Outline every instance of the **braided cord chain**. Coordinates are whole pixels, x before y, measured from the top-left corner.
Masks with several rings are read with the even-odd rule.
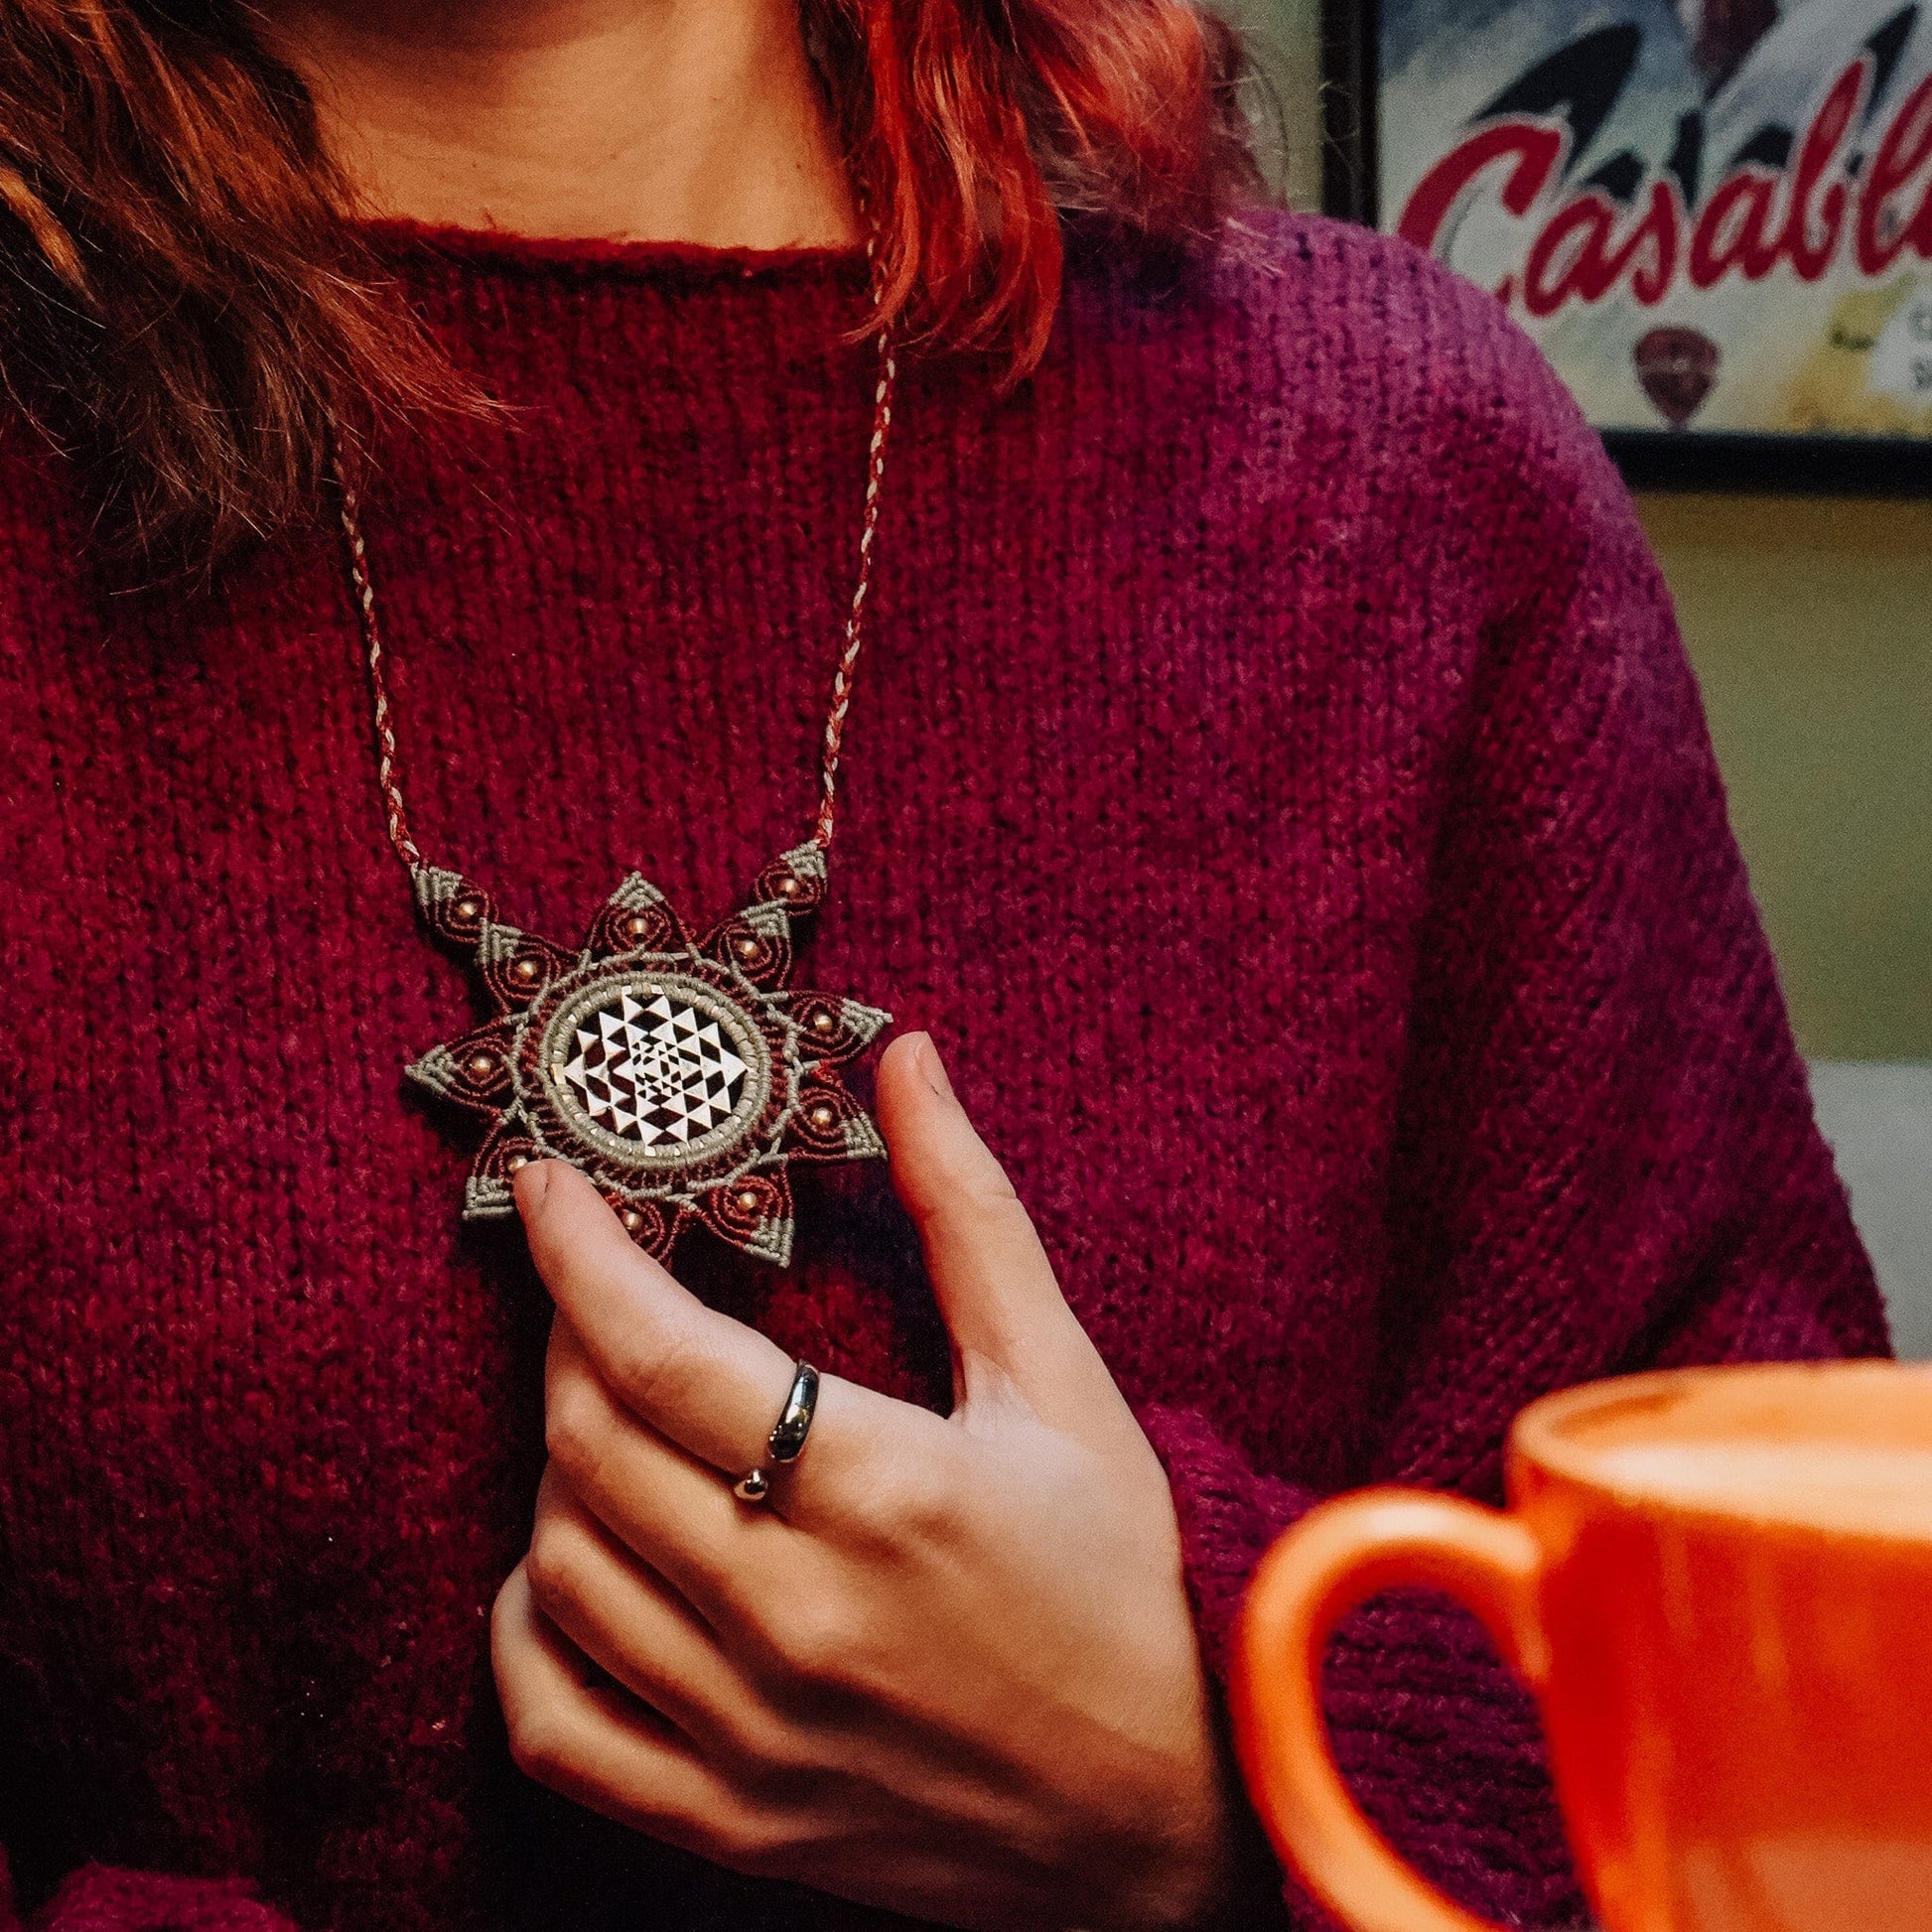
[[[857,578],[845,625],[822,742],[819,804],[811,842],[824,851],[833,843],[840,759],[865,632],[865,617],[871,589],[897,373],[897,355],[889,329],[879,332],[880,368],[875,388]],[[358,493],[336,462],[335,478],[349,575],[363,638],[378,757],[378,780],[384,803],[388,838],[400,861],[413,874],[426,863],[411,835],[400,780],[393,709],[386,676],[386,652],[360,519]],[[867,254],[872,299],[876,310],[880,299],[875,237],[868,233]]]
[[[378,780],[384,801],[387,835],[400,861],[414,874],[423,864],[422,854],[411,836],[397,768],[397,747],[385,666],[386,653],[367,562],[366,546],[360,523],[357,491],[342,476],[338,465],[338,486],[341,522],[347,551],[350,577],[363,636],[368,678],[371,692],[378,759]]]
[[[888,331],[880,336],[880,369],[876,386],[857,579],[844,632],[843,645],[833,680],[831,705],[827,715],[821,755],[821,794],[813,841],[823,852],[833,841],[837,801],[837,781],[845,729],[864,640],[864,621],[871,585],[897,370],[897,353]]]

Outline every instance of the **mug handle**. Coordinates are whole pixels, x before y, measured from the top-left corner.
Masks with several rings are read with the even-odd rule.
[[[1237,1745],[1251,1793],[1278,1852],[1328,1907],[1357,1932],[1498,1932],[1431,1887],[1399,1858],[1356,1806],[1334,1762],[1320,1700],[1320,1672],[1327,1641],[1340,1619],[1370,1596],[1394,1587],[1421,1587],[1450,1593],[1477,1614],[1518,1676],[1535,1690],[1547,1676],[1547,1651],[1538,1610],[1539,1550],[1528,1529],[1516,1517],[1452,1498],[1415,1489],[1381,1487],[1318,1505],[1277,1542],[1255,1573],[1237,1632],[1231,1687]]]

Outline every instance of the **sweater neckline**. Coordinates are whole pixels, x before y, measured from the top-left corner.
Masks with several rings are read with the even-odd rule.
[[[437,259],[487,269],[532,275],[601,276],[691,284],[734,281],[810,282],[863,280],[866,256],[863,246],[806,246],[769,249],[715,246],[679,241],[534,236],[512,231],[430,224],[398,216],[360,221],[356,226],[382,261],[395,268]]]

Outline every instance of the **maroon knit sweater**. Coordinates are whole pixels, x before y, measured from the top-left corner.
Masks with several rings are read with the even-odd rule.
[[[1878,1303],[1809,1103],[1666,596],[1619,482],[1556,381],[1491,302],[1410,251],[1350,228],[1272,216],[1212,271],[1165,292],[1082,270],[1039,373],[1005,401],[974,371],[914,366],[903,389],[830,897],[799,977],[928,1027],[1172,1475],[1211,1659],[1258,1554],[1317,1496],[1389,1477],[1494,1497],[1508,1419],[1554,1386],[1653,1363],[1882,1350]],[[508,1766],[484,1649],[487,1605],[524,1545],[541,1453],[539,1364],[549,1308],[514,1228],[459,1225],[470,1139],[406,1088],[401,1068],[474,1010],[463,966],[426,940],[381,827],[365,692],[339,549],[316,533],[232,572],[211,598],[115,595],[97,576],[73,480],[16,430],[0,455],[0,885],[7,997],[0,1036],[0,1826],[21,1920],[65,1932],[859,1927],[866,1913],[680,1858],[539,1793]],[[486,882],[520,925],[568,940],[633,866],[699,920],[735,907],[760,865],[808,829],[818,734],[859,531],[870,359],[837,339],[863,306],[855,261],[396,235],[397,262],[434,328],[515,418],[394,448],[366,506],[416,828],[429,856]],[[1357,1789],[1397,1844],[1472,1905],[1525,1925],[1568,1922],[1579,1908],[1529,1708],[1461,1617],[1407,1598],[1358,1618],[1334,1663],[1331,1715]],[[947,1402],[946,1352],[908,1228],[877,1164],[804,1178],[798,1263],[782,1275],[694,1235],[679,1268],[705,1295],[828,1369],[919,1402]],[[1271,1876],[1244,1922],[1314,1921]]]

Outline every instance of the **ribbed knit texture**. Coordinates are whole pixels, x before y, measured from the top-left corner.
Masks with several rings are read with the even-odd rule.
[[[1399,246],[1341,226],[1272,217],[1210,273],[1163,295],[1083,272],[1038,376],[1002,402],[975,371],[912,366],[893,452],[871,643],[853,716],[833,895],[798,977],[926,1025],[1037,1221],[1069,1295],[1171,1466],[1211,1657],[1258,1553],[1317,1495],[1387,1477],[1495,1496],[1508,1418],[1551,1387],[1650,1363],[1882,1350],[1882,1316],[1807,1097],[1667,600],[1620,483],[1558,384],[1490,301]],[[202,599],[115,596],[95,577],[72,480],[17,433],[0,462],[0,887],[8,996],[0,1038],[0,1821],[22,1912],[54,1932],[858,1927],[850,1908],[710,1870],[536,1793],[506,1763],[484,1651],[486,1606],[523,1546],[541,1454],[539,1362],[549,1308],[514,1231],[458,1225],[470,1141],[405,1089],[400,1069],[473,1011],[463,967],[426,941],[381,829],[364,689],[340,554],[324,534],[278,546]],[[515,419],[393,449],[366,506],[418,838],[493,890],[516,922],[566,941],[633,866],[702,921],[810,825],[815,750],[858,534],[871,355],[839,341],[864,304],[854,261],[413,238],[394,247],[430,323]],[[1461,1617],[1407,1599],[1358,1618],[1334,1663],[1332,1716],[1358,1788],[1396,1842],[1465,1900],[1514,1924],[1566,1923],[1580,1911],[1527,1704]],[[680,1266],[701,1291],[830,1371],[943,1406],[947,1356],[907,1226],[878,1166],[804,1177],[799,1265],[786,1277],[694,1240]],[[1244,1920],[1314,1919],[1271,1883]]]

